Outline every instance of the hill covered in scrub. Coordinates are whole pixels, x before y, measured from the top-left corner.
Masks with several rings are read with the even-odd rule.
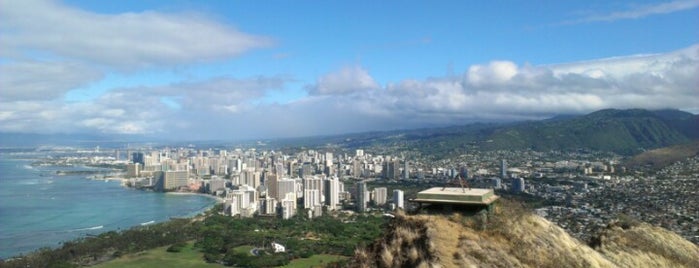
[[[277,146],[283,147],[292,144],[296,146],[307,146],[332,144],[347,148],[371,148],[375,151],[395,146],[410,148],[424,155],[460,155],[463,151],[484,150],[530,150],[540,151],[559,150],[563,151],[590,150],[608,152],[631,156],[645,151],[699,140],[699,115],[677,110],[613,109],[605,109],[582,115],[557,116],[543,120],[503,123],[475,123],[458,126],[404,130],[383,131],[318,137],[289,139],[277,141]]]
[[[366,248],[357,250],[351,263],[352,267],[699,267],[699,249],[696,245],[665,229],[654,227],[644,223],[616,222],[602,229],[590,245],[575,239],[558,226],[543,218],[521,209],[503,207],[488,219],[482,216],[466,217],[456,214],[409,215],[399,214],[388,227],[384,237]]]
[[[637,155],[628,160],[624,165],[628,167],[632,167],[647,166],[653,169],[660,169],[678,161],[680,161],[693,156],[699,155],[699,141],[694,141],[694,142],[671,146],[647,151]]]

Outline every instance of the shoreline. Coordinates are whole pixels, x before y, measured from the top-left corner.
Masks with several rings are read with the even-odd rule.
[[[202,193],[184,192],[165,192],[165,194],[177,195],[188,196],[201,196],[206,197],[215,201],[215,203],[211,205],[206,206],[201,209],[186,216],[180,218],[196,219],[199,215],[204,214],[208,211],[215,207],[216,205],[225,203],[225,200],[223,198],[207,194]]]
[[[108,228],[99,228],[101,230],[86,230],[74,233],[80,233],[82,234],[73,238],[55,240],[51,245],[47,245],[36,248],[18,251],[10,255],[0,257],[0,260],[5,260],[30,255],[40,250],[45,247],[52,249],[60,248],[62,243],[74,241],[93,235],[98,235],[110,231],[128,230],[133,228],[137,228],[152,224],[164,223],[176,219],[195,219],[215,207],[216,205],[224,202],[222,198],[202,193],[180,192],[167,192],[164,194],[181,195],[194,195],[203,196],[215,202],[202,200],[197,202],[205,202],[206,204],[192,210],[188,213],[177,216],[171,216],[157,220],[138,222],[128,225],[124,225],[114,230],[109,230],[108,224],[99,224],[95,225]],[[147,194],[146,190],[126,186],[125,183],[129,180],[118,175],[101,177],[96,176],[75,174],[68,177],[90,181],[98,183],[107,183],[111,184],[115,182],[120,182],[121,190],[140,190],[144,192],[140,194]],[[8,252],[15,252],[15,248],[7,247]],[[53,244],[58,242],[58,245]]]
[[[207,197],[213,199],[217,201],[217,204],[225,203],[225,201],[223,198],[216,196],[208,194],[203,193],[189,192],[165,192],[165,194],[180,195],[189,195],[202,196]]]

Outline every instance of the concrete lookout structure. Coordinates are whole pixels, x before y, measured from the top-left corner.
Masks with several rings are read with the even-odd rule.
[[[452,187],[434,187],[418,193],[416,199],[410,199],[408,202],[417,203],[418,210],[429,207],[430,209],[441,208],[446,211],[457,210],[462,210],[478,212],[484,209],[488,211],[492,211],[494,202],[500,198],[495,194],[493,189],[468,188]]]

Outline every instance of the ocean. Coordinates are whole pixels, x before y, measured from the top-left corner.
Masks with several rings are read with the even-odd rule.
[[[65,167],[31,165],[39,155],[28,153],[21,154],[0,152],[0,258],[4,259],[30,252],[43,247],[59,247],[62,242],[114,230],[121,230],[154,222],[162,222],[174,217],[190,217],[202,212],[216,203],[214,199],[199,195],[181,195],[150,192],[137,190],[124,187],[117,181],[90,180],[83,175],[56,175],[56,171],[79,170],[88,170],[93,168],[81,166]]]

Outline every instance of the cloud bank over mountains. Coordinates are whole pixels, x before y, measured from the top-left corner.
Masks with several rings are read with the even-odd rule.
[[[0,115],[2,131],[27,131],[46,132],[91,131],[125,133],[166,133],[186,137],[195,130],[205,137],[273,137],[460,124],[477,121],[537,119],[557,114],[585,113],[604,108],[645,108],[649,109],[678,108],[694,112],[699,111],[696,99],[699,69],[699,45],[664,54],[634,56],[543,66],[518,65],[507,61],[497,61],[473,66],[458,76],[411,79],[379,86],[368,71],[359,66],[346,67],[318,78],[315,84],[307,85],[308,95],[286,104],[258,102],[269,92],[278,90],[290,81],[279,77],[232,78],[226,77],[154,87],[116,88],[94,100],[82,102],[63,102],[60,96],[70,84],[51,92],[42,85],[35,85],[45,94],[23,95],[28,85],[6,78],[0,80],[3,88]],[[66,76],[54,81],[60,86],[67,84]]]
[[[128,13],[109,15],[92,13],[45,1],[19,2],[1,2],[0,18],[0,132],[157,134],[176,138],[199,139],[222,139],[284,137],[463,124],[477,121],[539,119],[558,114],[585,113],[604,108],[676,108],[699,113],[699,44],[679,50],[660,54],[638,55],[547,65],[535,65],[499,60],[472,65],[459,74],[439,77],[417,77],[381,84],[372,76],[370,68],[355,64],[327,71],[313,82],[302,86],[305,95],[286,102],[269,102],[264,98],[286,90],[298,82],[291,76],[273,73],[250,77],[220,76],[209,78],[196,78],[167,84],[110,88],[95,98],[82,100],[66,100],[67,93],[99,81],[109,73],[136,73],[140,71],[206,62],[232,60],[252,50],[274,45],[273,38],[241,32],[223,23],[195,14],[170,14],[155,12]]]

